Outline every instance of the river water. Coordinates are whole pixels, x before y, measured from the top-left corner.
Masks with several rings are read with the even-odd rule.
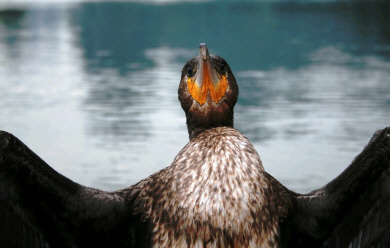
[[[9,131],[19,138],[56,170],[80,184],[107,190],[113,190],[128,186],[169,165],[188,140],[184,114],[177,99],[177,90],[183,65],[190,58],[197,55],[199,44],[203,42],[207,44],[211,53],[224,57],[231,66],[240,87],[239,101],[235,109],[235,125],[255,146],[267,171],[290,189],[304,193],[322,186],[342,172],[362,149],[375,131],[390,125],[390,5],[385,3],[355,4],[345,2],[319,3],[206,1],[197,3],[189,2],[120,2],[114,3],[73,1],[67,4],[51,1],[20,3],[9,2],[0,6],[0,129]]]

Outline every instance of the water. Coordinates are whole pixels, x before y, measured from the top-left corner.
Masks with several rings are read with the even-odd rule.
[[[390,4],[312,3],[268,3],[248,2],[244,3],[215,1],[196,3],[184,3],[179,1],[171,4],[126,2],[115,3],[73,2],[69,4],[38,3],[0,6],[3,10],[10,6],[16,11],[0,11],[0,129],[8,131],[18,137],[55,169],[78,183],[107,190],[113,190],[128,186],[169,165],[188,140],[184,114],[177,99],[177,91],[182,66],[190,58],[197,55],[199,43],[206,42],[211,53],[220,55],[228,61],[237,79],[240,89],[239,100],[235,110],[235,127],[248,137],[259,153],[266,170],[290,189],[300,192],[307,192],[322,186],[339,174],[363,148],[375,131],[390,125]]]

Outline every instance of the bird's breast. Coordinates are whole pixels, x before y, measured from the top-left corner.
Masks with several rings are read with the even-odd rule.
[[[221,246],[225,247],[242,246],[250,247],[267,246],[272,243],[272,238],[278,230],[269,215],[269,188],[259,156],[248,140],[237,131],[231,128],[216,128],[207,131],[194,138],[177,156],[167,173],[171,179],[169,187],[169,210],[157,210],[156,214],[162,215],[167,214],[171,216],[168,223],[155,224],[155,239],[157,246],[165,245],[172,246],[215,247]],[[159,242],[168,238],[169,241]]]

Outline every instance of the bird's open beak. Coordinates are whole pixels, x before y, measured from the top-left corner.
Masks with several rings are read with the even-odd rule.
[[[225,94],[228,87],[226,75],[221,75],[214,69],[214,65],[210,57],[206,44],[202,43],[200,47],[197,67],[196,74],[192,77],[187,78],[188,87],[189,91],[193,98],[202,106],[206,101],[207,95],[209,91],[212,99],[215,103],[219,102]]]

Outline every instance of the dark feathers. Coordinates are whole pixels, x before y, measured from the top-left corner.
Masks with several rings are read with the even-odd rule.
[[[26,146],[11,134],[0,131],[0,236],[1,244],[10,247],[62,247],[80,246],[97,247],[114,247],[129,246],[140,239],[130,238],[142,230],[143,226],[135,226],[130,224],[139,216],[133,216],[123,196],[116,194],[88,188],[77,184],[59,174],[50,167]],[[144,243],[144,239],[137,244]]]
[[[390,247],[390,126],[377,132],[366,147],[340,175],[322,188],[303,195],[291,192],[265,171],[259,156],[249,140],[233,128],[233,109],[238,97],[238,87],[230,67],[221,57],[211,55],[210,64],[216,65],[215,70],[219,77],[222,73],[227,82],[227,89],[217,101],[212,101],[208,90],[206,101],[199,104],[188,91],[187,74],[191,75],[200,57],[195,57],[184,66],[179,89],[179,99],[186,116],[190,141],[178,154],[172,164],[130,187],[114,192],[107,192],[82,186],[61,175],[54,170],[12,134],[0,130],[0,246],[9,247],[309,247]],[[206,44],[201,44],[200,55],[208,55]]]
[[[390,177],[390,127],[376,133],[370,142],[345,171],[332,181],[322,188],[305,195],[297,196],[288,219],[281,226],[281,233],[283,237],[283,243],[295,247],[371,247],[379,244],[383,247],[389,247],[390,217]]]
[[[84,187],[73,182],[57,173],[20,141],[9,133],[0,132],[0,239],[3,245],[10,247],[64,247],[74,246],[89,247],[119,247],[123,246],[134,247],[150,247],[152,232],[149,221],[154,199],[158,199],[158,189],[165,188],[157,184],[167,168],[133,186],[119,191],[110,193]],[[282,199],[279,203],[285,205],[272,207],[286,210],[277,213],[280,223],[280,247],[370,247],[374,246],[389,247],[390,215],[390,128],[386,128],[377,134],[346,170],[338,177],[324,187],[305,195],[301,195],[290,192],[269,175],[269,182],[275,185],[274,197]],[[168,210],[162,220],[154,219],[153,221],[166,220],[171,202],[167,202]],[[164,207],[163,201],[158,204],[160,208]]]

